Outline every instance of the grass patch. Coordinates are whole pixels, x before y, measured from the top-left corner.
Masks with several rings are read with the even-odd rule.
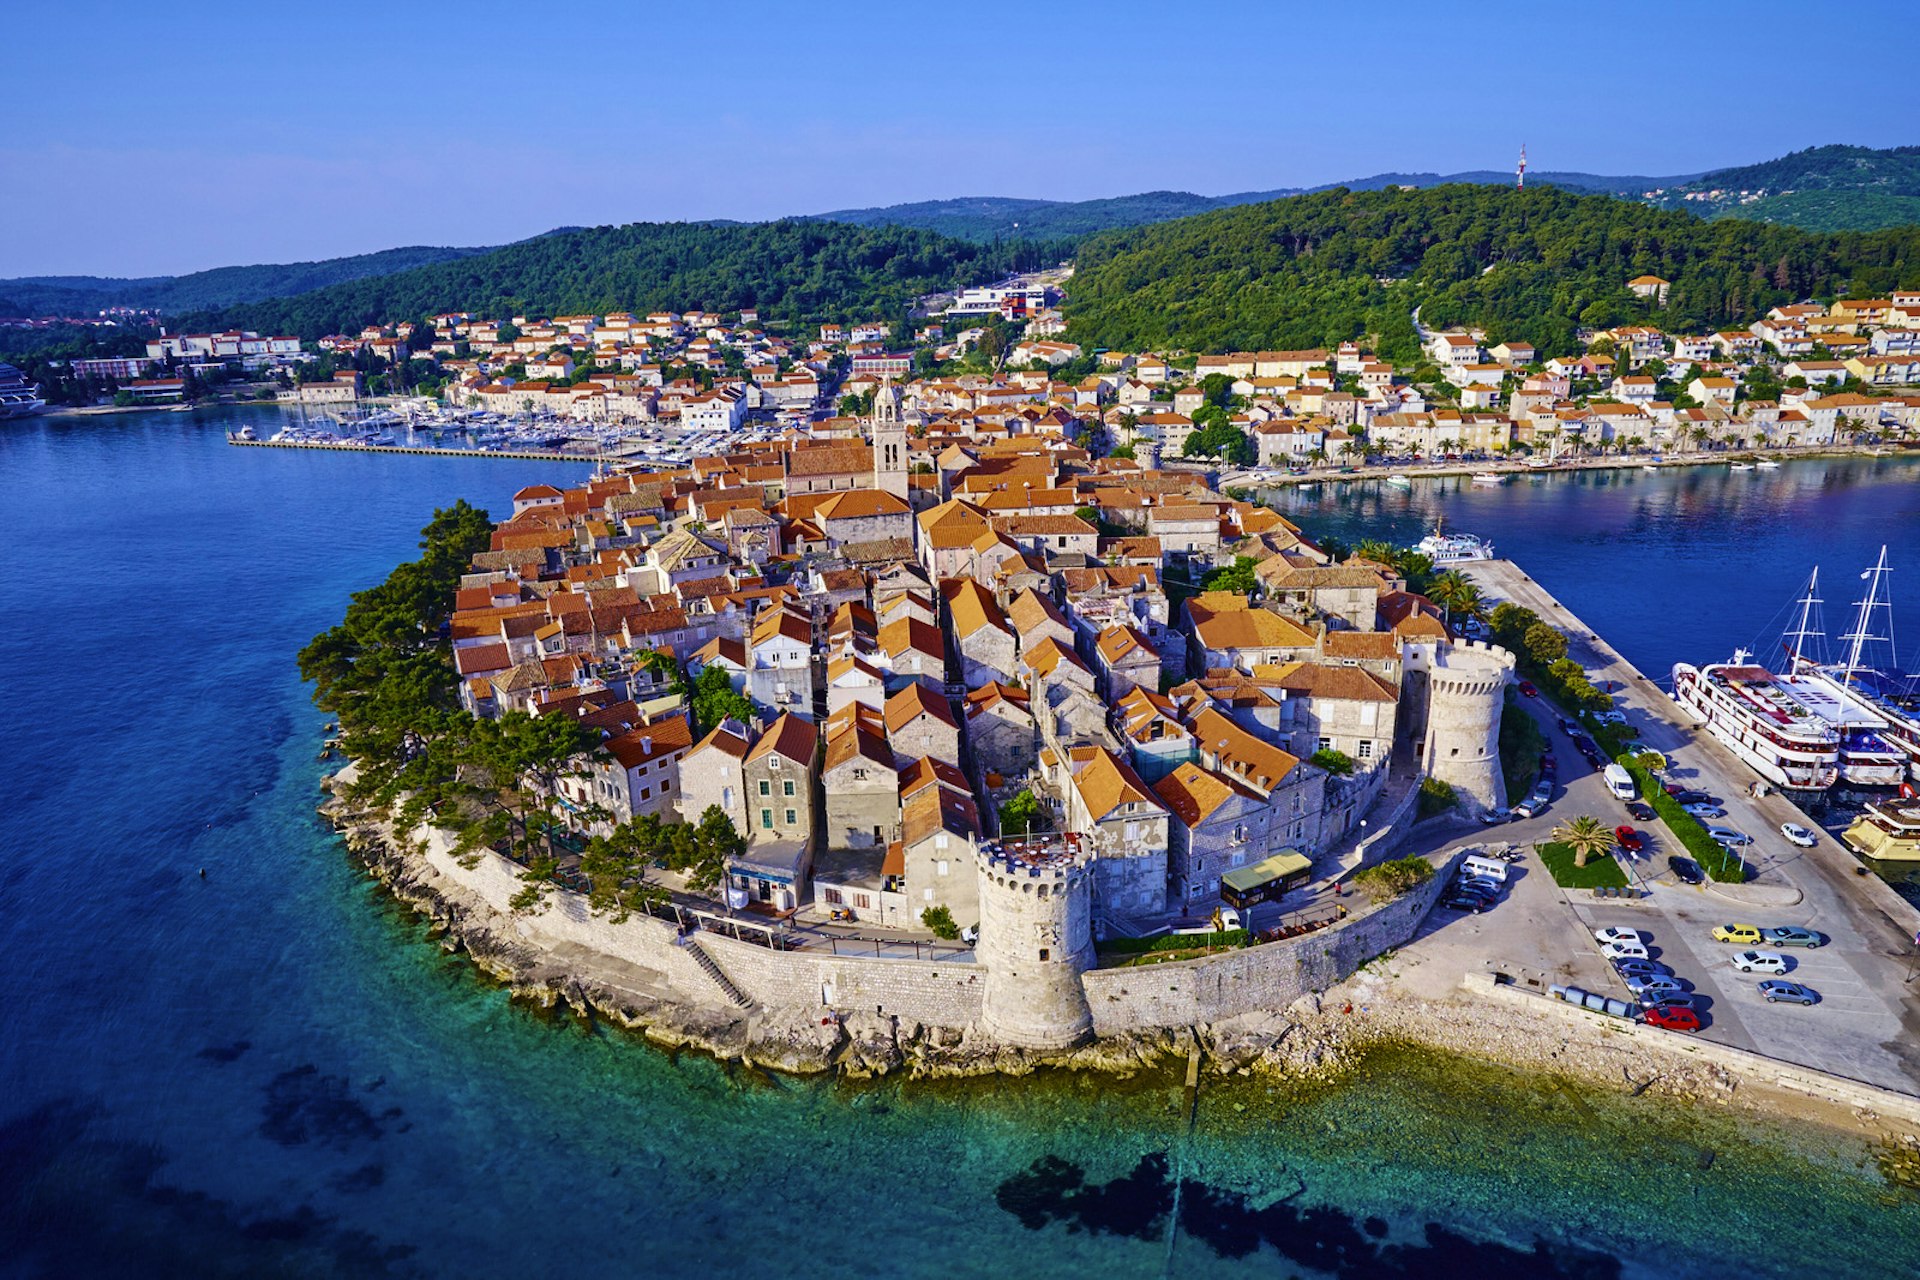
[[[1623,870],[1611,855],[1592,856],[1584,867],[1576,867],[1574,852],[1564,844],[1553,842],[1536,845],[1534,849],[1558,886],[1573,888],[1625,887],[1628,882]]]
[[[1098,945],[1098,959],[1100,967],[1108,968],[1141,966],[1194,958],[1247,946],[1248,936],[1245,930],[1228,930],[1203,934],[1170,934],[1147,938],[1114,938]]]
[[[1099,951],[1121,954],[1134,954],[1186,950],[1215,950],[1244,946],[1247,940],[1247,934],[1244,928],[1197,934],[1179,934],[1171,933],[1150,937],[1123,937],[1108,939],[1099,945]]]
[[[1702,822],[1689,813],[1665,791],[1656,778],[1630,754],[1622,753],[1616,760],[1633,775],[1643,797],[1686,851],[1709,877],[1719,882],[1742,883],[1747,879],[1747,869],[1741,858],[1711,838]]]

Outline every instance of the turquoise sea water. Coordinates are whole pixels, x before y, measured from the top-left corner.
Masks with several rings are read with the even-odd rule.
[[[1381,1056],[1364,1077],[1294,1097],[1244,1083],[1205,1088],[1190,1132],[1172,1080],[1127,1085],[1069,1079],[861,1088],[771,1078],[653,1051],[626,1036],[516,1005],[379,894],[314,817],[320,720],[291,666],[294,649],[412,547],[432,508],[463,495],[500,513],[521,484],[580,475],[552,464],[235,450],[220,442],[234,415],[163,413],[0,427],[0,541],[13,555],[0,586],[0,760],[8,801],[0,831],[0,952],[10,967],[0,1008],[0,1276],[406,1275],[1191,1276],[1912,1275],[1920,1271],[1920,1206],[1857,1168],[1865,1149],[1818,1131],[1735,1126],[1725,1115],[1581,1093],[1425,1055]],[[1657,537],[1739,546],[1780,523],[1736,498],[1691,501],[1641,486],[1564,501],[1537,528],[1540,547],[1586,524],[1563,570],[1523,550],[1496,522],[1532,494],[1461,495],[1479,506],[1460,524],[1496,538],[1596,625],[1615,631],[1581,586],[1624,554],[1686,560]],[[1823,471],[1815,490],[1835,512],[1874,505],[1920,548],[1911,488]],[[1777,584],[1730,578],[1725,609],[1771,609],[1803,570],[1782,571]],[[1609,549],[1604,512],[1649,540]]]

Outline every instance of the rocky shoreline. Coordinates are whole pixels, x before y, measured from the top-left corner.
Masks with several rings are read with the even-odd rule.
[[[583,950],[564,955],[531,945],[517,934],[512,919],[440,873],[378,818],[331,800],[321,809],[357,860],[397,899],[423,916],[443,949],[465,952],[478,969],[524,1000],[617,1026],[668,1052],[694,1050],[730,1064],[790,1075],[830,1074],[855,1082],[886,1077],[915,1081],[1027,1075],[1054,1070],[1101,1073],[1119,1079],[1155,1076],[1177,1079],[1197,1054],[1201,1077],[1258,1077],[1297,1085],[1336,1082],[1378,1049],[1414,1046],[1618,1093],[1810,1121],[1885,1141],[1894,1125],[1868,1110],[1779,1088],[1602,1027],[1569,1024],[1470,999],[1422,1000],[1397,989],[1384,964],[1373,964],[1326,992],[1281,1009],[1193,1027],[1141,1029],[1062,1051],[1034,1051],[994,1043],[974,1027],[939,1027],[862,1012],[823,1017],[818,1008],[743,1009],[657,997],[623,982],[618,960]]]

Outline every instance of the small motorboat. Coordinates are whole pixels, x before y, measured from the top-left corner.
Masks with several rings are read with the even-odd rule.
[[[1393,486],[1403,488],[1411,488],[1411,478],[1404,474],[1396,474],[1387,476],[1386,483]]]
[[[1505,482],[1506,477],[1498,473],[1481,472],[1473,474],[1471,478],[1472,483],[1478,485],[1499,485]]]

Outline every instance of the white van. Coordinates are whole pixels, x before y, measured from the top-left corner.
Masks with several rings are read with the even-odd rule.
[[[1460,870],[1463,875],[1481,877],[1504,883],[1508,877],[1508,865],[1500,860],[1470,854],[1461,861]]]
[[[1607,764],[1603,774],[1606,785],[1615,798],[1625,801],[1631,801],[1638,798],[1637,788],[1630,772],[1623,766],[1616,762]]]

